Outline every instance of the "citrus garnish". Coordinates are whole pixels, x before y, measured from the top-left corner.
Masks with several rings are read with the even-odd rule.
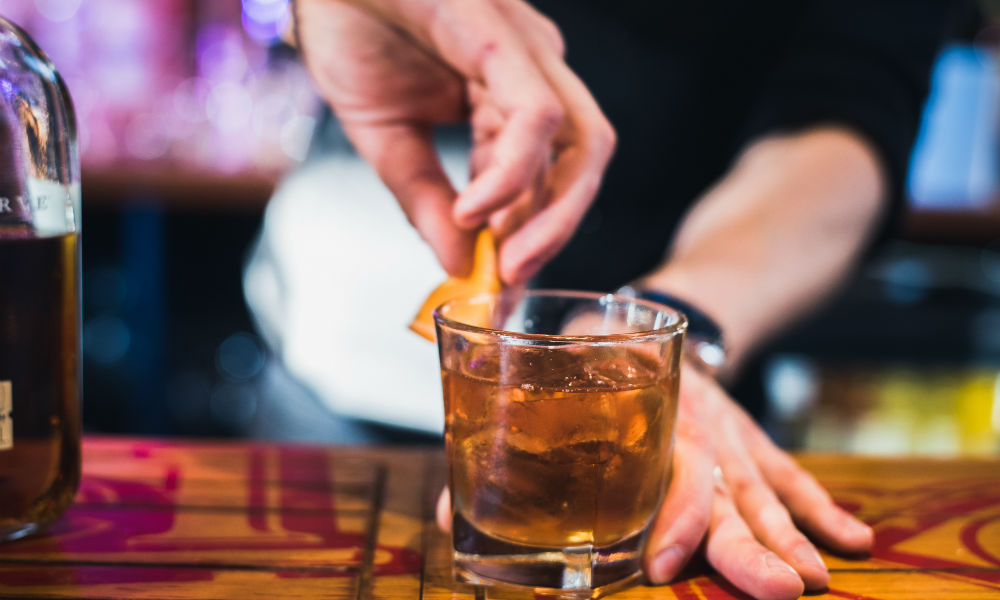
[[[498,273],[495,240],[487,227],[478,234],[474,250],[473,267],[469,275],[465,277],[449,277],[431,292],[410,324],[410,329],[430,341],[435,341],[435,327],[433,317],[433,309],[454,298],[472,296],[480,294],[498,292],[502,288]],[[484,322],[488,317],[488,310],[484,307],[482,318]],[[486,326],[486,322],[469,324]]]

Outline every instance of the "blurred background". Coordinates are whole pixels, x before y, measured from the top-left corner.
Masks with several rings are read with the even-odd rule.
[[[0,13],[28,30],[61,71],[76,103],[83,168],[84,372],[85,427],[92,432],[195,436],[249,436],[346,441],[334,424],[326,425],[314,394],[281,369],[248,315],[241,277],[268,201],[281,178],[302,162],[324,121],[322,107],[294,50],[281,39],[290,15],[287,0],[0,0]],[[1000,34],[1000,2],[983,2],[993,21],[974,42],[948,46],[938,59],[908,181],[909,205],[901,230],[823,311],[767,348],[736,385],[737,396],[764,407],[761,418],[779,442],[791,448],[894,454],[985,454],[1000,451]],[[269,408],[294,398],[305,406],[307,426],[276,421]],[[433,437],[397,432],[384,436],[389,441],[431,441]]]

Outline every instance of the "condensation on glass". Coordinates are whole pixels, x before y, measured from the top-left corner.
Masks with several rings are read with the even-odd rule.
[[[0,539],[9,540],[39,531],[59,517],[74,498],[80,479],[80,258],[79,248],[80,218],[79,164],[73,108],[65,86],[50,60],[21,29],[0,16]]]

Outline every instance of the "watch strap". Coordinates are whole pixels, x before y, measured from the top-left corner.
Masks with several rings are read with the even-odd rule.
[[[675,309],[683,313],[688,321],[685,348],[686,355],[702,368],[714,375],[718,374],[726,359],[726,352],[721,328],[713,319],[692,304],[674,296],[660,291],[626,285],[615,292],[619,295],[652,301]]]

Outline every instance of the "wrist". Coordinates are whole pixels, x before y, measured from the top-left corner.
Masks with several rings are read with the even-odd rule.
[[[714,377],[718,377],[726,369],[726,347],[722,330],[715,320],[694,304],[677,296],[637,282],[620,287],[615,293],[627,297],[638,298],[662,304],[675,309],[684,314],[688,322],[687,332],[685,337],[684,350],[685,357],[691,364]]]
[[[657,269],[631,283],[634,287],[654,290],[671,295],[694,306],[718,325],[725,343],[726,358],[723,373],[732,374],[738,369],[748,350],[754,345],[755,333],[753,326],[756,321],[753,310],[758,304],[744,294],[733,294],[733,274],[728,268],[720,267],[716,261],[697,261],[672,258]]]

